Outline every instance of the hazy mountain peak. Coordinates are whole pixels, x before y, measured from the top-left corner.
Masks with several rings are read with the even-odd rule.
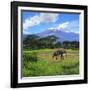
[[[66,32],[62,30],[54,29],[49,29],[47,30],[46,30],[40,33],[35,34],[35,35],[40,37],[41,38],[50,36],[54,36],[58,38],[58,41],[62,42],[65,41],[79,41],[79,34],[72,32]],[[26,37],[26,36],[27,35],[23,36]],[[31,35],[31,34],[30,33],[30,35]]]
[[[58,40],[61,41],[79,41],[79,34],[77,34],[73,32],[66,32],[62,30],[56,29],[50,29],[46,30],[42,32],[37,34],[38,36],[43,37],[51,36],[52,35],[58,37]]]

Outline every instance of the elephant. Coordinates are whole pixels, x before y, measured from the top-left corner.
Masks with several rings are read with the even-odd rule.
[[[56,50],[53,54],[52,58],[56,58],[56,61],[60,55],[61,59],[64,59],[64,54],[68,55],[67,54],[67,53],[65,49],[64,48],[60,48]]]

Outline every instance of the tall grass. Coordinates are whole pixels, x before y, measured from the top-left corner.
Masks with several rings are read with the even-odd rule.
[[[76,55],[66,57],[64,60],[58,59],[60,60],[56,60],[52,59],[52,53],[51,55],[52,51],[50,54],[50,50],[47,51],[46,49],[47,53],[47,55],[42,55],[42,52],[46,54],[45,50],[44,52],[43,50],[40,55],[40,51],[38,54],[38,51],[34,52],[36,51],[32,52],[24,52],[23,55],[23,67],[22,72],[24,77],[37,76],[44,76],[59,75],[66,75],[79,74],[79,57]],[[78,52],[74,52],[76,51],[73,52],[78,54]]]

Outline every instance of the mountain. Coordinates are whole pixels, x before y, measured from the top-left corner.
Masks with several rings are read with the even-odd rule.
[[[35,35],[40,37],[41,38],[49,36],[53,36],[52,35],[58,38],[58,41],[62,42],[65,41],[79,41],[79,34],[74,33],[70,32],[66,32],[61,30],[49,29],[51,30],[46,30],[40,33],[35,34]],[[23,34],[23,41],[27,36],[32,35],[34,34],[29,34],[27,35]]]
[[[59,30],[52,29],[50,30],[46,30],[40,33],[36,34],[37,35],[41,37],[41,38],[44,37],[50,36],[53,35],[57,37],[59,42],[60,40],[61,42],[66,41],[79,41],[79,34],[74,33],[70,32],[67,32]]]

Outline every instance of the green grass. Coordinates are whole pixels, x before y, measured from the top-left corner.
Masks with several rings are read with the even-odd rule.
[[[55,50],[53,49],[43,49],[39,50],[25,51],[23,53],[23,65],[22,72],[22,76],[26,77],[37,76],[44,76],[59,75],[66,75],[79,74],[79,51],[77,50],[67,50],[67,57],[64,58],[64,60],[61,60],[60,58],[57,60],[53,59],[52,56],[52,55]]]

